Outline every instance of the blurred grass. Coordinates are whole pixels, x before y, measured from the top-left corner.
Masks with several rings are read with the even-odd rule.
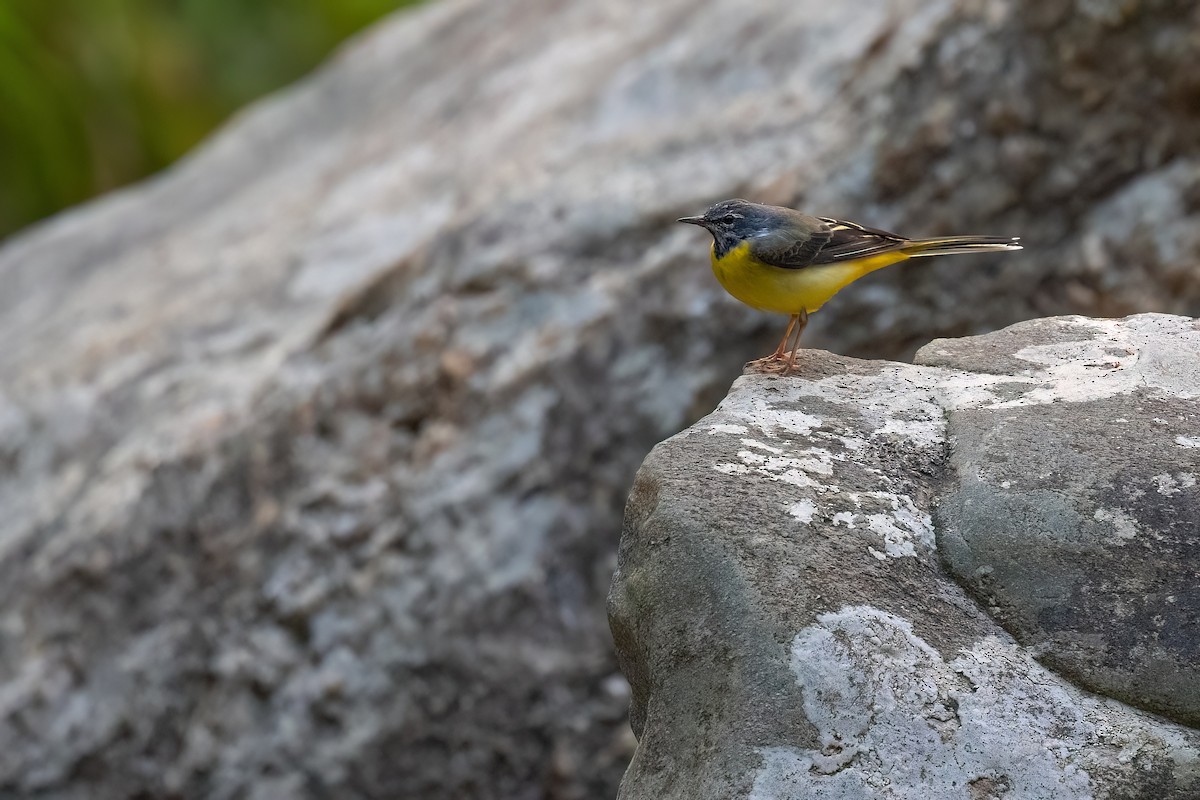
[[[0,0],[0,237],[53,212],[156,171],[185,153],[238,107],[310,71],[338,42],[396,8],[412,4],[414,0]]]

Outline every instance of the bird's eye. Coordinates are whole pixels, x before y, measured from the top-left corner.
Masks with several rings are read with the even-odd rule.
[[[721,221],[727,224],[731,224],[736,221],[736,216],[732,214],[728,214],[723,217]]]

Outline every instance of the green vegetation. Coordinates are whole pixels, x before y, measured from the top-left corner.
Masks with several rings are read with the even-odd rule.
[[[302,75],[320,61],[342,39],[410,0],[29,0],[0,0],[0,237],[47,214],[160,169],[187,151],[239,106]]]

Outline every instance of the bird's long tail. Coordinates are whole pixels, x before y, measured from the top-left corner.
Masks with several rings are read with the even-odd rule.
[[[976,236],[954,236],[911,240],[901,247],[901,251],[911,258],[957,254],[1021,250],[1018,237]]]

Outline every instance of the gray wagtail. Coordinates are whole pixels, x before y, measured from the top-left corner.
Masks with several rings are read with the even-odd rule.
[[[763,360],[783,361],[785,375],[794,364],[809,313],[817,311],[842,288],[871,272],[913,258],[1022,249],[1017,237],[963,236],[914,239],[832,218],[809,216],[791,209],[734,199],[717,203],[700,216],[684,217],[677,221],[706,228],[712,234],[711,261],[715,277],[730,295],[756,309],[790,315],[790,323],[776,351]],[[788,347],[794,329],[794,343]]]

